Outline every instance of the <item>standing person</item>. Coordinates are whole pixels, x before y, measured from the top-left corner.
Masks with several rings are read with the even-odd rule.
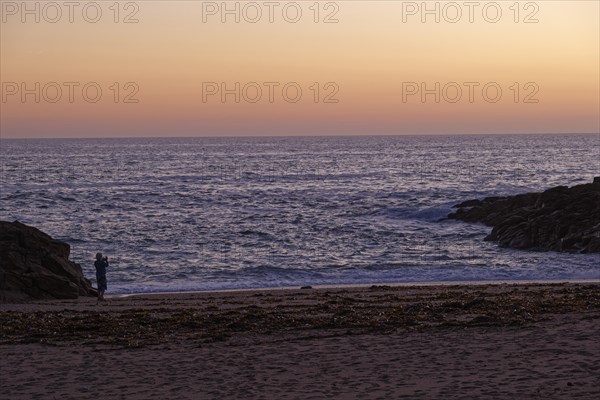
[[[101,253],[96,253],[96,260],[94,264],[96,270],[96,274],[98,290],[98,301],[104,301],[104,293],[107,289],[106,270],[109,264],[107,257],[103,257]]]

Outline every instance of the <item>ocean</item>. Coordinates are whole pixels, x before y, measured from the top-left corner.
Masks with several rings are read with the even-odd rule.
[[[600,174],[600,135],[474,135],[464,136],[152,138],[0,140],[0,219],[30,224],[71,245],[71,260],[81,264],[86,276],[94,279],[93,257],[98,250],[109,257],[108,294],[327,285],[462,281],[577,280],[600,279],[600,255],[526,251],[499,248],[496,243],[482,241],[492,228],[443,219],[455,204],[468,199],[544,190],[554,186],[587,183]]]

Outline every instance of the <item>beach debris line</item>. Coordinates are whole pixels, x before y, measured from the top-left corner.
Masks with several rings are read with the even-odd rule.
[[[401,331],[418,331],[426,329],[459,330],[474,328],[486,328],[517,327],[535,322],[552,315],[571,313],[583,313],[590,318],[598,318],[600,311],[600,284],[533,284],[529,285],[483,285],[477,286],[411,287],[316,289],[309,291],[293,290],[228,293],[192,293],[173,295],[153,295],[112,299],[108,305],[99,310],[92,301],[39,303],[24,310],[0,311],[0,344],[39,343],[53,345],[75,343],[88,346],[111,345],[127,347],[141,347],[163,343],[195,343],[199,345],[216,342],[247,339],[259,336],[266,340],[279,340],[290,333],[295,337],[339,336],[367,334],[391,334]]]
[[[448,215],[448,219],[481,223],[493,227],[492,231],[484,240],[498,242],[499,246],[510,248],[565,252],[600,253],[600,177],[595,177],[592,183],[578,185],[570,187],[560,186],[552,188],[540,193],[528,193],[503,197],[489,197],[482,200],[469,200],[454,206],[458,210]]]

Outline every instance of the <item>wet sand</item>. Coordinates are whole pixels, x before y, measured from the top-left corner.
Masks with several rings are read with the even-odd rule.
[[[0,304],[0,376],[2,381],[0,399],[298,399],[498,398],[593,399],[600,397],[600,284],[550,284],[451,286],[341,288],[149,295],[115,298],[99,306],[94,299],[37,302],[26,304]]]

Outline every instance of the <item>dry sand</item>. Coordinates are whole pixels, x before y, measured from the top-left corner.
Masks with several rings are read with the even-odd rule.
[[[495,399],[600,399],[600,284],[532,284],[508,285],[348,288],[153,295],[115,298],[99,306],[94,299],[0,305],[0,399],[395,399],[436,398]]]

